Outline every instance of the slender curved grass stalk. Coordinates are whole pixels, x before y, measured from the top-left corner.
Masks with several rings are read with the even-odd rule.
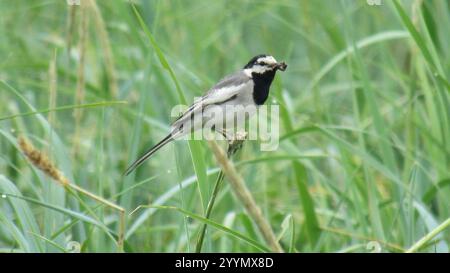
[[[436,236],[447,228],[450,227],[450,218],[446,220],[430,232],[423,237],[407,250],[406,249],[406,253],[412,253],[417,251],[424,246]]]
[[[207,206],[205,217],[207,219],[209,219],[211,213],[218,193],[221,187],[224,177],[224,173],[222,169],[219,173],[215,182],[212,194]],[[229,142],[228,146],[227,157],[230,159],[236,152],[242,148],[243,141],[239,140]],[[195,251],[200,254],[202,247],[203,243],[206,232],[207,225],[203,224],[199,233]]]
[[[88,39],[88,31],[89,21],[88,10],[86,2],[79,6],[81,7],[80,13],[81,15],[79,30],[79,60],[77,72],[77,86],[75,96],[75,104],[81,104],[84,102],[85,94],[85,76],[86,54]],[[74,109],[74,114],[75,128],[73,142],[72,153],[75,157],[78,153],[78,149],[80,140],[80,124],[82,117],[83,112],[81,108]]]
[[[251,245],[264,252],[268,252],[271,250],[255,240],[244,235],[240,233],[225,226],[208,219],[201,216],[185,210],[181,208],[170,206],[159,206],[145,205],[141,205],[131,212],[130,215],[134,214],[134,213],[142,208],[165,209],[175,210],[191,218],[202,222],[224,232],[229,235],[237,238]]]
[[[232,162],[230,162],[224,152],[213,139],[208,142],[208,143],[216,159],[226,176],[227,176],[233,191],[236,196],[243,205],[257,226],[267,243],[274,252],[283,252],[283,251],[270,225],[263,215],[260,208],[256,204],[250,192],[245,185],[245,183],[242,178],[237,172]],[[243,135],[242,141],[246,138]]]
[[[57,96],[57,83],[58,79],[57,77],[56,62],[57,54],[55,49],[54,56],[50,61],[48,75],[49,73],[49,107],[52,109],[56,108]],[[48,123],[54,125],[51,127],[54,127],[55,118],[55,114],[54,111],[50,111],[48,117]]]
[[[202,207],[205,208],[205,204],[207,197],[207,185],[206,164],[204,158],[201,156],[202,152],[202,148],[201,144],[195,141],[189,140],[188,143],[193,166],[195,172],[197,176],[197,181],[198,189],[200,193],[200,198]],[[131,4],[134,13],[138,20],[141,27],[145,33],[153,49],[154,49],[163,68],[167,70],[174,85],[179,98],[179,102],[183,104],[188,104],[184,94],[182,90],[179,82],[172,68],[166,58],[163,52],[157,43],[155,39],[142,18],[135,5]]]
[[[125,228],[125,209],[107,200],[84,189],[75,184],[71,183],[55,165],[50,160],[47,156],[40,151],[35,148],[28,140],[19,136],[18,143],[22,151],[27,157],[34,166],[41,170],[47,175],[62,186],[67,190],[73,190],[89,197],[99,202],[104,204],[109,207],[118,211],[119,213],[119,227],[117,245],[119,251],[123,251],[123,247]]]
[[[102,45],[102,51],[104,58],[106,72],[109,83],[110,93],[113,98],[117,98],[118,94],[117,76],[116,75],[115,64],[110,41],[103,17],[101,13],[95,0],[90,0],[89,3],[91,8],[93,12],[93,16],[96,29],[99,35],[99,39]]]
[[[66,31],[67,54],[68,57],[70,54],[71,49],[73,40],[73,36],[75,27],[76,15],[77,10],[78,10],[75,5],[68,5],[68,10],[69,16],[67,16]]]
[[[72,110],[78,108],[85,108],[106,107],[116,105],[125,104],[128,102],[124,101],[110,101],[108,102],[100,102],[83,104],[75,105],[68,105],[45,109],[16,114],[2,117],[0,117],[0,121],[2,121],[16,118],[21,117],[31,116],[33,115],[47,113],[63,111]]]
[[[205,219],[209,219],[210,216],[218,193],[221,187],[224,178],[224,174],[223,171],[220,171],[215,182],[212,194],[210,199],[208,203],[205,215]],[[207,224],[203,224],[200,230],[197,241],[195,251],[196,253],[200,253],[202,248],[205,235],[206,234]]]

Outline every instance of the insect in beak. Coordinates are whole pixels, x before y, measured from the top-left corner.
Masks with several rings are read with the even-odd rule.
[[[287,67],[287,64],[283,61],[281,62],[280,62],[276,64],[276,68],[282,71],[285,71]]]

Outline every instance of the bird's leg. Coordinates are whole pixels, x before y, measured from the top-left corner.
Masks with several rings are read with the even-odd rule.
[[[239,131],[235,133],[232,139],[228,141],[228,145],[229,144],[227,153],[228,157],[230,157],[234,154],[240,149],[241,149],[244,141],[246,140],[247,136],[247,132],[243,131]]]
[[[229,132],[225,129],[221,128],[222,129],[216,129],[216,131],[222,135],[227,140],[229,145],[228,152],[228,156],[230,156],[233,154],[242,147],[243,142],[246,140],[247,136],[247,132],[243,131],[238,131],[234,134]]]
[[[227,132],[227,130],[223,128],[219,128],[221,129],[216,129],[216,133],[217,132],[222,135],[225,139],[226,140],[229,142],[231,142],[234,138],[234,134]]]

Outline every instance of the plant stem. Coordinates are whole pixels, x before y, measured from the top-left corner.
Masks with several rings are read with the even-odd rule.
[[[237,172],[233,163],[229,160],[223,151],[214,140],[209,141],[209,145],[224,173],[227,177],[233,191],[235,195],[244,206],[246,210],[257,226],[270,248],[275,252],[283,252],[283,250],[278,242],[272,229],[268,222],[264,217],[261,210],[257,205],[241,176]],[[240,141],[241,145],[243,141],[241,137]]]
[[[109,207],[119,212],[119,221],[117,245],[119,252],[123,252],[124,248],[125,220],[125,209],[102,197],[92,193],[85,189],[71,182],[56,166],[46,155],[32,145],[33,144],[23,137],[19,137],[18,144],[21,150],[34,166],[43,171],[46,175],[50,177],[70,193],[76,195],[73,191],[80,193]]]
[[[211,215],[212,209],[215,203],[216,198],[223,181],[225,175],[223,171],[221,170],[218,175],[215,183],[211,197],[208,203],[207,208],[205,215],[205,219],[209,219],[210,215]],[[230,159],[236,152],[242,148],[242,145],[243,141],[231,141],[230,143],[229,141],[227,156]],[[196,253],[200,253],[201,251],[205,235],[206,234],[207,224],[203,224],[199,233],[195,251]]]
[[[205,219],[209,219],[211,212],[213,207],[219,190],[221,186],[223,181],[224,175],[223,171],[220,171],[219,175],[217,177],[214,187],[213,192],[207,206],[207,209],[205,215]],[[195,251],[196,253],[200,253],[202,248],[203,243],[206,232],[207,224],[203,224],[199,233]]]
[[[450,226],[450,218],[448,218],[448,219],[434,229],[423,237],[407,250],[406,249],[406,253],[411,253],[415,252],[425,245],[425,244],[431,240],[437,235],[441,232],[446,228]]]

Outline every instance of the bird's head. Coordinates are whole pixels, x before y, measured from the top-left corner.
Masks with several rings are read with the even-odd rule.
[[[274,72],[277,70],[283,71],[287,68],[287,64],[284,62],[277,62],[275,58],[274,57],[269,55],[262,54],[254,57],[250,60],[244,68],[250,74],[256,73],[259,74],[263,74],[267,72]]]

